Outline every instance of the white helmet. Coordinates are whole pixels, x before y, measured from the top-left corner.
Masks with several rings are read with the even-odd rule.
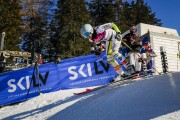
[[[85,38],[86,38],[91,34],[93,33],[93,28],[90,24],[86,24],[82,26],[81,25],[80,31],[81,35]]]

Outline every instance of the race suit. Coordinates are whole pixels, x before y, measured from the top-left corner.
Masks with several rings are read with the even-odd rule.
[[[142,62],[144,62],[143,65],[143,71],[145,71],[146,72],[147,70],[147,74],[152,75],[154,71],[153,70],[154,66],[154,62],[153,58],[157,56],[154,51],[154,50],[149,47],[148,49],[145,49],[143,46],[140,51],[141,55],[141,56],[143,60]]]
[[[127,62],[126,61],[124,56],[123,56],[119,53],[119,49],[121,45],[120,40],[117,40],[116,37],[117,33],[121,32],[120,31],[114,23],[109,23],[105,24],[98,26],[94,28],[94,32],[92,36],[92,39],[89,39],[89,41],[94,43],[99,44],[101,42],[105,42],[105,47],[107,58],[108,63],[111,64],[119,75],[123,72],[122,71],[121,67],[118,63],[114,58],[115,57],[117,57],[121,62],[124,66],[125,66]]]

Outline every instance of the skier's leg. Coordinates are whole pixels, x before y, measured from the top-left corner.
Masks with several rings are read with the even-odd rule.
[[[140,72],[141,70],[141,62],[139,62],[139,59],[140,53],[136,52],[134,53],[135,57],[135,68],[136,72]]]
[[[112,51],[112,55],[120,60],[121,64],[126,68],[127,68],[127,64],[130,62],[119,52],[120,42],[119,42],[115,44],[114,45]]]
[[[145,61],[143,61],[142,64],[142,68],[144,75],[147,75],[147,65]]]
[[[147,57],[146,52],[142,52],[141,54],[142,66],[142,70],[145,76],[147,75]]]
[[[124,72],[127,76],[128,75],[132,74],[130,72],[132,71],[128,71],[132,69],[129,69],[130,65],[129,63],[129,59],[126,58],[128,57],[126,57],[121,54],[120,54],[119,50],[121,43],[115,39],[114,39],[112,48],[112,52],[113,56],[119,59],[121,63],[121,64],[125,69],[124,68]],[[127,56],[126,53],[125,55]]]
[[[129,52],[130,64],[135,66],[134,53],[133,52]]]
[[[109,64],[111,64],[117,73],[118,75],[117,79],[121,79],[121,73],[123,72],[121,67],[118,63],[114,58],[114,55],[111,53],[113,53],[112,46],[112,41],[107,41],[106,44],[106,50],[107,60]]]
[[[127,68],[128,74],[132,74],[135,73],[135,63],[134,56],[133,52],[132,52],[128,53],[126,60],[127,58],[129,62],[129,64],[127,66]]]
[[[150,60],[147,64],[148,75],[153,75],[152,66],[152,61]]]
[[[117,73],[118,74],[120,75],[122,72],[122,68],[121,67],[116,60],[115,60],[113,55],[107,55],[107,60],[109,64],[111,64]]]

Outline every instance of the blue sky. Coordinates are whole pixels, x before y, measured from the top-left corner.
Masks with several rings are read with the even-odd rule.
[[[180,35],[180,0],[144,0],[148,5],[151,9],[153,13],[154,11],[156,14],[156,18],[161,19],[161,23],[162,22],[164,27],[175,29],[177,30],[179,35]],[[122,0],[125,1],[131,2],[133,0]]]
[[[144,0],[148,5],[151,9],[153,13],[154,11],[156,14],[156,18],[161,19],[162,24],[163,22],[163,27],[169,28],[176,29],[180,37],[180,0]],[[123,2],[127,1],[130,2],[133,0],[123,0]]]

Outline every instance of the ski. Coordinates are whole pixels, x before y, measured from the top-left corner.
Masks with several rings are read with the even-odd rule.
[[[72,94],[77,95],[83,95],[91,92],[96,91],[103,88],[108,87],[110,85],[117,83],[125,83],[132,79],[136,79],[144,76],[146,75],[141,75],[138,77],[134,77],[138,75],[138,74],[142,74],[141,73],[137,73],[123,78],[121,80],[117,80],[104,85],[99,86],[94,88],[88,88],[81,92],[75,93]]]

